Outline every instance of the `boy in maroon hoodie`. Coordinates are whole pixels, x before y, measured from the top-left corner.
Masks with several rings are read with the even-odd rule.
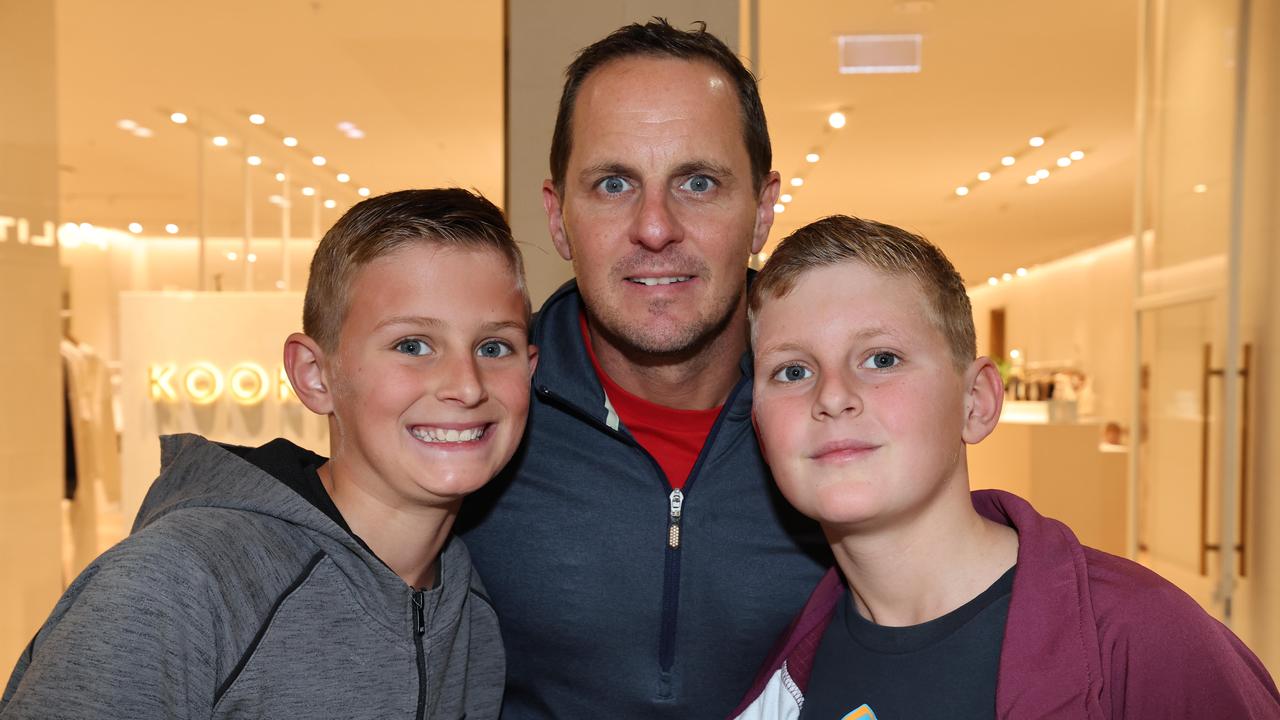
[[[1027,502],[1006,492],[969,490],[965,445],[979,442],[996,427],[1002,404],[1002,382],[991,359],[976,356],[971,308],[962,279],[940,250],[918,236],[878,223],[836,215],[813,223],[784,240],[752,285],[749,305],[755,360],[754,417],[762,448],[782,492],[797,509],[820,522],[837,559],[783,639],[733,717],[831,720],[939,717],[1060,718],[1280,718],[1280,695],[1262,664],[1233,634],[1174,586],[1136,563],[1082,546],[1066,525],[1038,514]]]

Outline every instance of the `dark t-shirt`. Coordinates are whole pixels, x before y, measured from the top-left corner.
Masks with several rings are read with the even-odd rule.
[[[846,590],[820,642],[800,718],[804,720],[893,720],[911,718],[994,718],[997,672],[1016,565],[972,601],[935,620],[909,627],[890,627],[873,624],[858,613],[850,593]]]

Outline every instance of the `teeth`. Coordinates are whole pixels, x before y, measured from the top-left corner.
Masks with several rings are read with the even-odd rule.
[[[648,278],[628,278],[631,282],[651,287],[661,285],[666,285],[688,281],[693,276],[670,276],[672,277]]]
[[[484,426],[461,430],[452,429],[421,427],[415,427],[410,430],[413,436],[421,441],[433,443],[455,443],[475,441],[484,435]]]

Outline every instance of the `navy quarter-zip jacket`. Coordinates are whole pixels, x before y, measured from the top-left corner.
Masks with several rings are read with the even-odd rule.
[[[741,379],[733,388],[680,495],[676,495],[654,458],[638,445],[610,409],[578,328],[582,297],[571,280],[545,303],[534,324],[531,340],[540,350],[526,438],[508,470],[466,501],[458,525],[498,612],[507,654],[508,679],[502,717],[511,720],[531,718],[724,718],[750,685],[756,670],[831,562],[828,546],[816,524],[795,512],[779,494],[762,459],[750,420],[751,382],[750,354],[744,356]]]

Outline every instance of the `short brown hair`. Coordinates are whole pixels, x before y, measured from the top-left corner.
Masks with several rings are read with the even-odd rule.
[[[726,75],[734,84],[739,101],[744,140],[751,165],[754,186],[758,191],[772,167],[772,153],[765,115],[755,77],[725,43],[707,31],[705,22],[695,22],[693,30],[685,31],[674,28],[665,18],[656,17],[644,24],[634,23],[623,27],[580,51],[568,68],[554,128],[550,154],[551,179],[558,192],[563,193],[565,176],[572,147],[572,117],[578,92],[590,73],[612,61],[630,57],[664,57],[709,62]]]
[[[860,262],[872,269],[892,275],[907,276],[914,280],[925,297],[935,324],[947,340],[957,367],[963,370],[976,356],[976,343],[971,304],[963,279],[940,249],[922,237],[890,225],[843,215],[833,215],[806,225],[782,240],[752,284],[749,295],[748,313],[753,323],[765,301],[782,297],[791,291],[800,277],[809,270],[848,262]]]
[[[367,199],[350,208],[322,238],[312,259],[303,312],[303,331],[328,352],[334,351],[349,305],[349,288],[358,270],[372,261],[411,243],[420,242],[470,250],[490,249],[500,254],[507,262],[524,297],[527,315],[529,303],[521,254],[501,210],[480,194],[457,188],[403,190]]]

